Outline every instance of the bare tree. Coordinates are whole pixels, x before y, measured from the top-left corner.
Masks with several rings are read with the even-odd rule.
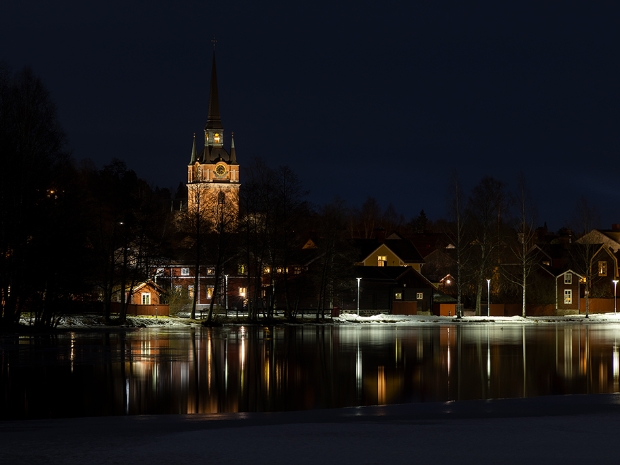
[[[596,208],[592,207],[585,198],[581,197],[578,201],[575,210],[575,217],[573,220],[573,226],[579,237],[571,249],[572,258],[578,273],[582,275],[585,281],[584,285],[585,309],[585,317],[589,318],[590,299],[594,277],[596,276],[593,265],[593,259],[602,245],[595,235],[589,234],[596,226],[599,222],[599,217]]]
[[[466,237],[466,218],[467,213],[464,207],[464,197],[457,173],[454,171],[450,185],[450,191],[449,212],[452,222],[448,235],[454,243],[456,254],[456,275],[455,277],[457,289],[457,305],[456,312],[457,318],[462,318],[463,314],[463,305],[462,301],[463,289],[463,271],[466,265],[470,244]]]
[[[528,278],[536,267],[538,267],[538,263],[534,247],[535,230],[534,225],[534,215],[535,209],[532,207],[524,176],[521,174],[518,180],[518,187],[517,200],[519,213],[517,227],[515,231],[516,235],[510,243],[510,250],[516,259],[514,264],[505,264],[502,268],[504,275],[508,281],[520,287],[522,296],[522,317],[526,318],[526,304],[527,286]]]
[[[486,280],[499,275],[497,268],[499,261],[499,250],[502,244],[502,236],[504,224],[504,217],[507,213],[508,201],[504,185],[501,181],[486,175],[478,185],[473,188],[468,201],[467,209],[471,227],[473,242],[472,253],[470,263],[473,267],[473,272],[475,276],[476,290],[476,314],[480,316],[482,296]]]

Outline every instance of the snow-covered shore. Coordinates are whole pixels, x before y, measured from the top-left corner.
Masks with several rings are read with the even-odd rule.
[[[499,463],[506,464],[540,463],[551,464],[581,463],[614,464],[618,462],[617,435],[620,430],[620,395],[542,397],[538,398],[397,405],[297,412],[115,417],[0,422],[0,464],[90,464],[127,463],[172,464],[184,463],[323,464]]]
[[[531,325],[540,324],[574,324],[597,323],[620,323],[620,314],[609,313],[603,314],[591,314],[586,320],[585,315],[532,317],[523,318],[518,316],[506,317],[466,316],[460,319],[455,317],[437,316],[413,316],[382,314],[371,316],[358,316],[353,313],[346,313],[337,317],[321,320],[319,324],[356,325],[392,325],[409,326],[458,324],[462,325],[471,324]],[[122,327],[195,327],[200,326],[200,320],[192,320],[188,318],[175,317],[132,316],[127,318],[127,323]],[[103,318],[94,316],[69,316],[63,318],[58,327],[67,329],[76,328],[99,328],[104,327]],[[236,325],[246,323],[243,319],[238,319],[234,317],[226,318],[219,317],[217,321],[223,325],[230,324]],[[313,324],[317,322],[314,316],[308,316],[296,319],[295,324]],[[283,318],[272,320],[273,324],[291,324]]]

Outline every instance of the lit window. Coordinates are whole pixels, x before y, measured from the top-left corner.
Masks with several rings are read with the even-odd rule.
[[[180,293],[182,290],[182,286],[180,285],[174,285],[174,290],[175,292]]]
[[[189,298],[193,298],[194,296],[194,287],[193,285],[189,285],[188,288],[188,294]]]
[[[551,264],[549,260],[544,260],[542,263],[543,265],[550,266],[550,264]]]
[[[214,136],[214,143],[219,144],[221,139],[219,133],[215,133]]]
[[[211,286],[207,288],[207,298],[210,299],[212,298],[213,294],[213,287]]]
[[[207,275],[213,275],[214,273],[214,268],[210,267],[208,269],[207,267],[206,273],[207,271]]]
[[[378,256],[378,265],[376,266],[382,267],[387,266],[387,256]]]
[[[141,296],[141,301],[142,305],[150,305],[151,303],[151,294],[149,293],[142,293]]]
[[[246,288],[244,287],[240,287],[239,290],[239,296],[244,297],[246,296]]]
[[[605,261],[599,261],[598,264],[598,275],[601,276],[607,276],[607,262]]]
[[[395,292],[395,300],[402,300],[402,294],[401,292],[397,292],[396,294]]]
[[[572,304],[572,290],[568,289],[565,289],[564,292],[564,304]]]
[[[181,276],[189,276],[189,268],[181,268]]]
[[[422,300],[423,298],[423,294],[422,292],[418,292],[417,294],[416,292],[416,299],[418,300]]]
[[[564,284],[572,284],[572,273],[566,273],[564,276]]]
[[[242,275],[245,274],[245,265],[243,264],[239,264],[238,267],[238,274]]]

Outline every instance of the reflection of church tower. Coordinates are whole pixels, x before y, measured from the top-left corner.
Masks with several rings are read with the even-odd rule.
[[[208,113],[207,121],[204,130],[204,149],[198,154],[196,150],[196,141],[195,134],[193,143],[190,162],[188,166],[188,211],[194,211],[198,208],[210,221],[222,220],[226,215],[226,221],[230,223],[232,218],[236,219],[238,213],[239,193],[240,184],[239,179],[239,166],[236,159],[236,153],[234,145],[234,132],[231,136],[230,155],[223,147],[224,133],[220,115],[218,93],[215,54],[215,50],[213,54]]]

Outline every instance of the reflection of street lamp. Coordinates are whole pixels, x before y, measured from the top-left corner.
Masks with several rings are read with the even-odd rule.
[[[616,314],[617,308],[617,295],[616,291],[617,289],[617,285],[619,281],[618,279],[614,279],[613,281],[614,285],[614,314]]]
[[[359,318],[360,302],[360,282],[362,278],[361,277],[357,277],[359,278],[356,278],[357,282],[357,314]]]
[[[228,312],[228,276],[226,273],[225,278],[225,304],[226,316]]]
[[[488,294],[487,311],[487,316],[490,316],[490,283],[491,279],[487,279]]]

